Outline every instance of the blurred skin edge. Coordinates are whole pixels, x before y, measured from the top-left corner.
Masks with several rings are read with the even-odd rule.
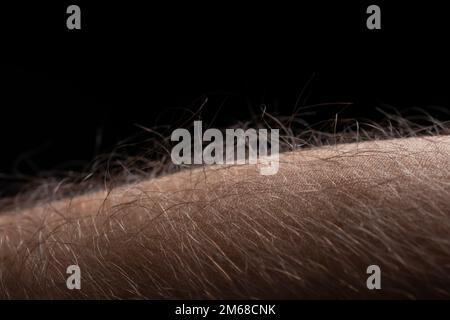
[[[213,166],[189,170],[116,188],[109,192],[97,192],[5,213],[0,216],[2,272],[0,294],[5,297],[36,298],[268,298],[420,298],[447,297],[450,245],[447,240],[450,229],[450,170],[450,136],[436,136],[345,144],[284,153],[280,155],[280,170],[275,176],[261,176],[254,165],[230,166]],[[65,266],[78,263],[83,271],[84,287],[79,291],[70,291],[65,286]],[[383,290],[370,292],[366,287],[366,267],[371,264],[379,264],[383,272]]]

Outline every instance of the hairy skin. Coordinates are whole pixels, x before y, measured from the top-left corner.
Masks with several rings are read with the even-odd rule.
[[[421,138],[408,138],[337,145],[283,153],[280,157],[280,170],[275,176],[261,176],[255,165],[203,167],[116,188],[108,193],[98,192],[4,212],[0,216],[0,296],[4,298],[221,298],[270,298],[450,298],[450,135]],[[67,290],[66,285],[66,267],[78,263],[82,273],[82,290]],[[366,268],[374,264],[380,266],[382,274],[382,290],[368,290],[366,286]]]

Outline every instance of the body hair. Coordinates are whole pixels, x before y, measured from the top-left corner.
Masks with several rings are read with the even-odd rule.
[[[297,131],[300,122],[292,117],[283,118],[264,114],[262,120],[246,124],[253,127],[280,128],[281,141],[280,170],[275,176],[259,176],[256,165],[217,165],[182,168],[169,164],[167,138],[150,142],[154,151],[162,156],[158,159],[138,156],[98,159],[88,172],[76,178],[39,183],[40,187],[3,201],[0,217],[0,296],[4,298],[123,299],[202,299],[300,299],[399,298],[450,298],[450,138],[447,124],[430,118],[427,124],[417,124],[399,115],[388,115],[384,123],[333,121]],[[81,266],[83,283],[81,290],[67,290],[65,268],[73,264]],[[368,290],[366,268],[374,263],[382,269],[382,290]]]

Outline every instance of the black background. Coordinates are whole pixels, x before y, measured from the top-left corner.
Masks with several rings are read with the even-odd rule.
[[[437,318],[448,309],[448,301],[315,301],[311,300],[295,301],[288,301],[222,300],[218,301],[208,300],[187,301],[171,300],[138,300],[88,301],[84,300],[50,301],[43,301],[24,300],[20,301],[0,301],[0,305],[4,313],[25,317],[31,314],[45,314],[47,319],[80,319],[88,315],[94,318],[115,318],[119,319],[128,318],[136,319],[142,317],[162,319],[298,319],[302,317],[360,319],[382,319],[388,316],[401,318],[406,317]],[[175,315],[176,307],[180,307],[183,303],[187,306],[206,306],[220,310],[218,305],[267,304],[275,305],[276,315],[265,316],[261,315],[228,315],[210,314],[205,318],[198,316],[185,316]]]
[[[244,121],[261,112],[262,104],[270,114],[290,114],[296,107],[320,104],[307,121],[334,118],[336,111],[347,117],[377,118],[376,107],[387,105],[400,109],[419,107],[432,112],[450,107],[448,49],[449,29],[444,2],[378,1],[152,1],[73,1],[14,3],[0,6],[1,57],[0,66],[1,123],[0,196],[13,193],[12,183],[23,176],[38,175],[47,170],[78,170],[100,153],[110,151],[120,140],[142,131],[136,124],[148,127],[174,123],[188,110],[197,111],[207,96],[209,100],[198,116],[217,126],[225,126],[238,120]],[[366,7],[371,4],[379,4],[382,14],[382,30],[366,29]],[[66,25],[66,7],[77,3],[81,8],[82,30],[67,30]],[[345,111],[341,103],[352,103]]]

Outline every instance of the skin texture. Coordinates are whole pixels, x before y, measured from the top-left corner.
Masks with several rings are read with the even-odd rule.
[[[108,192],[100,191],[56,201],[41,202],[31,207],[12,210],[0,214],[0,296],[4,298],[82,298],[86,299],[121,298],[233,298],[305,299],[326,298],[450,298],[450,136],[436,136],[423,138],[408,138],[337,145],[283,153],[280,157],[280,169],[275,176],[261,176],[256,165],[214,166],[193,169],[116,188]],[[82,290],[68,290],[66,286],[66,267],[75,264],[80,265],[82,276]],[[367,290],[367,266],[376,264],[381,268],[381,290]]]

